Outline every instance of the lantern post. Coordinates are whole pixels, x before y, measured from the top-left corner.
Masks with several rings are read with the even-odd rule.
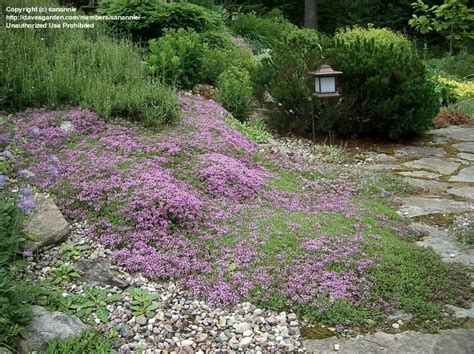
[[[321,98],[323,99],[339,97],[340,95],[338,91],[337,81],[336,78],[342,74],[342,72],[333,70],[330,65],[321,65],[316,71],[308,73],[314,77],[314,89],[313,98]],[[315,122],[314,101],[313,103],[312,126],[312,135],[313,143],[315,143]]]

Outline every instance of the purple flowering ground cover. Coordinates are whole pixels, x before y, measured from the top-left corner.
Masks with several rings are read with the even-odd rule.
[[[71,219],[88,219],[88,237],[96,237],[113,250],[113,259],[131,272],[139,271],[154,279],[175,279],[196,295],[218,306],[227,306],[245,298],[273,309],[292,308],[311,318],[333,324],[366,323],[379,319],[382,314],[400,309],[428,319],[439,315],[445,302],[464,306],[471,297],[469,288],[462,284],[467,276],[463,269],[454,265],[445,265],[432,251],[420,249],[409,241],[411,236],[388,202],[391,191],[397,189],[396,183],[376,173],[333,165],[309,163],[297,157],[259,152],[258,146],[228,125],[225,120],[227,113],[218,103],[184,95],[181,99],[182,118],[179,124],[160,132],[148,131],[124,122],[105,123],[96,114],[86,110],[74,109],[65,111],[27,110],[14,115],[7,136],[14,143],[22,176],[37,188],[53,193],[66,216]],[[24,208],[31,208],[31,191],[25,190]]]

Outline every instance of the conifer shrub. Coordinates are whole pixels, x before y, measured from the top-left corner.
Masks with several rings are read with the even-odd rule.
[[[202,32],[223,27],[224,21],[221,13],[196,5],[188,3],[167,3],[155,0],[104,0],[100,2],[98,13],[102,15],[117,16],[140,16],[140,20],[126,21],[109,21],[107,24],[113,32],[128,33],[136,40],[147,40],[160,37],[164,34],[166,29],[192,29],[198,32]]]
[[[322,62],[321,49],[328,40],[313,30],[303,29],[296,29],[287,33],[281,41],[277,43],[268,55],[260,60],[253,77],[254,84],[258,93],[268,91],[280,107],[280,114],[275,116],[270,123],[278,130],[286,131],[290,130],[302,132],[308,129],[311,121],[313,84],[312,79],[308,72],[316,69]]]
[[[340,31],[335,36],[335,46],[328,51],[331,64],[335,69],[343,71],[341,79],[341,99],[334,113],[323,117],[321,122],[325,129],[332,130],[342,134],[351,134],[366,135],[396,139],[405,138],[424,131],[430,127],[435,116],[439,110],[439,102],[434,83],[430,79],[426,66],[416,53],[409,41],[404,37],[387,29],[364,29],[357,27]]]

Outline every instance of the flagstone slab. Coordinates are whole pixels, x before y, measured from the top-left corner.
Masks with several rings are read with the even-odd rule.
[[[399,172],[400,175],[408,177],[421,178],[436,179],[440,177],[442,175],[425,171],[405,171],[403,172]]]
[[[469,354],[474,352],[474,331],[466,329],[457,329],[453,330],[442,330],[435,334],[424,333],[412,331],[405,331],[401,333],[393,334],[382,332],[378,332],[371,334],[358,336],[357,338],[340,338],[336,336],[324,339],[318,339],[304,340],[303,344],[306,352],[310,353],[327,354],[339,353],[342,354],[398,354],[402,353],[421,354],[438,354],[442,353],[459,354]]]
[[[472,153],[459,153],[458,156],[460,159],[472,162],[474,162],[474,154]]]
[[[452,188],[447,189],[447,193],[467,199],[469,199],[474,200],[474,187],[456,187]]]
[[[458,174],[449,178],[450,183],[451,182],[457,182],[474,183],[474,166],[470,166],[472,167],[467,167],[462,169]]]
[[[454,144],[451,146],[459,151],[471,153],[474,153],[474,143],[470,142],[466,143],[460,143]]]
[[[424,158],[417,160],[406,162],[401,165],[414,169],[425,169],[429,170],[443,174],[448,175],[452,174],[461,164],[452,159],[446,159],[431,157],[427,157],[429,158]]]
[[[405,177],[403,179],[411,185],[426,190],[430,191],[441,190],[447,190],[445,189],[449,187],[447,183],[431,180],[421,179],[417,178]]]
[[[440,129],[432,130],[428,132],[430,134],[447,137],[451,139],[459,140],[464,141],[474,142],[474,128],[463,128],[456,126],[451,126],[444,128]]]
[[[451,234],[446,230],[433,226],[420,223],[413,223],[410,228],[427,235],[422,240],[416,242],[419,246],[426,247],[430,247],[447,262],[459,262],[469,266],[474,266],[474,249],[471,249],[464,247],[459,242],[453,234]]]
[[[399,209],[399,213],[404,216],[411,218],[419,216],[434,214],[444,214],[464,212],[470,210],[471,203],[455,201],[450,199],[419,197],[409,197],[403,199],[403,205]]]
[[[403,157],[409,156],[418,157],[416,156],[425,157],[442,157],[446,156],[446,152],[443,148],[439,147],[432,147],[412,146],[408,146],[400,148],[395,150],[396,156]]]

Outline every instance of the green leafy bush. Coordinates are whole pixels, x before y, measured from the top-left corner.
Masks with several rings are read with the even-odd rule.
[[[113,31],[130,33],[134,39],[147,40],[160,37],[164,34],[166,29],[193,29],[198,32],[206,31],[222,27],[224,22],[222,13],[210,10],[200,6],[188,3],[166,3],[154,0],[103,0],[98,9],[98,13],[102,15],[120,16],[140,16],[141,20],[129,21],[109,21],[108,25]]]
[[[335,35],[336,43],[329,53],[333,67],[344,72],[341,78],[342,100],[334,113],[322,119],[324,127],[342,134],[359,134],[398,139],[419,133],[430,127],[433,119],[440,108],[434,84],[430,79],[425,65],[415,52],[408,40],[402,36],[386,29],[370,29],[354,28],[340,31]]]
[[[159,300],[159,294],[150,292],[146,289],[134,288],[127,290],[132,297],[131,306],[131,310],[134,316],[138,316],[143,315],[150,317],[154,314],[154,312],[159,306],[155,300]]]
[[[252,83],[248,72],[240,68],[232,67],[223,72],[218,78],[217,83],[217,95],[218,99],[223,105],[226,108],[238,119],[244,119],[249,110],[251,101],[253,94]]]
[[[253,42],[257,42],[263,47],[270,48],[276,45],[280,41],[281,41],[287,32],[295,28],[295,26],[291,24],[282,17],[262,16],[264,17],[259,16],[254,13],[250,13],[246,14],[240,14],[236,20],[232,23],[231,27],[233,32]]]
[[[268,131],[262,119],[256,119],[245,122],[242,122],[233,117],[228,117],[227,121],[232,127],[240,132],[248,138],[256,142],[261,144],[266,143],[271,139],[272,135]]]
[[[220,74],[231,67],[238,67],[249,72],[252,72],[256,64],[255,59],[250,51],[245,50],[232,43],[222,48],[213,48],[211,47],[205,48],[202,54],[202,65],[201,72],[203,81],[210,84],[215,85]]]
[[[56,108],[66,105],[78,106],[91,109],[105,118],[120,117],[143,122],[150,126],[158,126],[176,121],[179,117],[177,94],[171,89],[158,82],[153,82],[149,77],[142,61],[141,51],[128,41],[109,38],[99,30],[45,30],[25,31],[20,29],[8,31],[2,42],[3,64],[0,70],[0,109],[15,111],[28,107],[45,106]]]
[[[204,47],[198,34],[193,30],[178,29],[178,30],[168,30],[165,35],[159,39],[150,41],[150,48],[149,64],[151,72],[155,74],[167,83],[183,88],[189,88],[199,82],[201,77],[202,55]]]
[[[281,115],[275,116],[271,123],[279,130],[306,131],[310,125],[312,110],[312,95],[313,89],[312,80],[308,72],[317,68],[322,61],[320,45],[324,47],[327,39],[319,35],[315,31],[306,29],[298,29],[287,33],[283,40],[276,45],[271,52],[269,57],[263,59],[257,68],[254,81],[260,86],[259,91],[268,90],[271,95],[281,106]]]

